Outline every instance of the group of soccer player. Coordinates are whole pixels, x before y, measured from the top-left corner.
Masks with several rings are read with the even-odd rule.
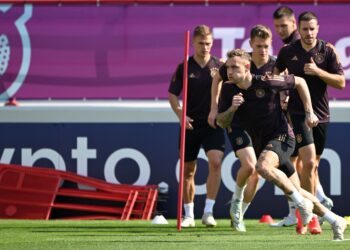
[[[194,209],[195,184],[194,179],[199,151],[202,146],[208,158],[209,172],[207,180],[207,196],[202,221],[204,225],[212,227],[217,225],[213,215],[213,209],[221,180],[221,166],[225,149],[225,129],[233,150],[240,162],[240,167],[237,173],[235,190],[231,200],[230,215],[232,229],[245,233],[244,215],[257,191],[259,176],[271,182],[283,191],[288,200],[289,214],[282,221],[271,225],[277,227],[297,225],[297,232],[305,235],[309,229],[311,234],[318,234],[322,232],[320,224],[327,220],[332,226],[334,240],[343,240],[347,221],[331,211],[333,201],[325,195],[318,177],[318,165],[325,146],[327,130],[329,122],[329,104],[327,92],[328,86],[340,89],[345,88],[345,78],[339,58],[333,46],[317,37],[319,28],[317,16],[309,11],[300,14],[297,23],[293,10],[286,6],[281,6],[273,14],[274,24],[276,32],[285,45],[280,49],[277,59],[269,54],[272,42],[272,32],[267,26],[257,25],[252,28],[250,34],[250,45],[253,51],[249,53],[239,48],[229,51],[225,62],[210,54],[213,43],[212,29],[205,25],[199,25],[194,29],[192,44],[195,52],[188,60],[188,85],[185,156],[183,201],[185,214],[181,224],[183,228],[195,226]],[[181,124],[182,108],[179,99],[183,86],[183,63],[178,66],[172,78],[169,88],[169,102]]]

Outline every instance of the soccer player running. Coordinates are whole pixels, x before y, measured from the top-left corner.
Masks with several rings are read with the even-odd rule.
[[[331,224],[333,232],[333,240],[344,240],[344,232],[347,226],[347,221],[326,208],[318,201],[316,197],[300,187],[299,179],[293,167],[287,168],[281,168],[281,166],[291,160],[289,158],[294,149],[295,143],[294,135],[289,125],[280,105],[279,91],[296,89],[298,93],[303,107],[305,111],[304,121],[307,127],[311,128],[317,126],[318,119],[314,112],[311,102],[310,94],[306,83],[304,79],[293,75],[273,76],[269,75],[261,76],[252,75],[250,72],[250,55],[243,50],[237,49],[228,53],[228,57],[226,64],[229,81],[224,83],[221,90],[219,106],[219,113],[217,117],[217,123],[224,128],[229,128],[234,120],[234,117],[238,117],[238,121],[240,126],[246,129],[252,139],[253,146],[258,158],[256,169],[261,176],[283,190],[286,196],[290,197],[297,205],[300,212],[303,225],[307,225],[313,217],[312,211],[322,217]]]
[[[243,219],[244,215],[255,195],[256,194],[259,177],[255,170],[256,160],[255,154],[249,134],[241,127],[236,119],[232,126],[226,131],[233,150],[240,161],[241,165],[237,173],[235,191],[232,197],[230,210],[231,224],[232,228],[241,232],[245,232],[246,230]],[[268,27],[261,25],[255,25],[250,32],[250,45],[252,49],[251,55],[252,59],[250,70],[252,74],[263,75],[272,73],[276,58],[269,55],[269,50],[271,49],[272,39],[272,35],[271,31]],[[208,120],[209,124],[214,128],[216,127],[215,120],[218,108],[218,103],[219,89],[221,89],[222,83],[228,81],[226,65],[222,65],[219,70],[219,73],[213,77],[212,90],[212,96],[211,111]]]
[[[273,14],[273,20],[275,31],[283,43],[287,45],[299,39],[300,38],[299,34],[297,30],[296,21],[294,11],[290,8],[286,6],[281,6],[275,10]],[[287,216],[280,221],[269,225],[273,227],[292,226],[297,224],[296,210],[296,206],[293,201],[289,199],[288,204],[289,212]],[[280,92],[281,97],[281,104],[284,110],[287,110],[289,95],[288,91],[283,91],[285,92]],[[299,172],[298,166],[296,163],[299,161],[292,162]]]
[[[211,128],[206,120],[210,111],[211,91],[212,77],[223,63],[217,58],[210,54],[213,43],[213,38],[211,29],[205,25],[196,26],[193,33],[192,45],[194,49],[194,55],[189,58],[188,67],[188,87],[186,129],[185,160],[184,173],[184,187],[183,195],[185,215],[180,227],[186,228],[195,226],[194,212],[195,183],[194,178],[196,171],[196,162],[200,148],[203,147],[208,158],[209,172],[206,185],[207,187],[207,196],[204,211],[202,218],[202,223],[209,227],[215,227],[217,224],[213,216],[213,209],[221,180],[221,166],[225,148],[225,141],[223,128]],[[169,88],[169,100],[171,107],[177,116],[181,125],[182,107],[179,102],[179,97],[183,88],[183,63],[178,66],[172,78]]]
[[[298,28],[301,39],[294,42],[289,45],[282,48],[279,53],[274,73],[278,74],[286,69],[290,73],[304,78],[308,85],[311,93],[313,109],[319,120],[319,124],[310,131],[303,123],[306,114],[297,91],[291,91],[288,108],[297,142],[294,156],[298,155],[302,162],[303,166],[300,174],[301,186],[316,196],[316,188],[318,187],[318,193],[322,192],[324,195],[317,195],[320,201],[330,209],[333,205],[330,199],[325,198],[324,192],[320,185],[318,186],[318,166],[325,146],[327,130],[330,116],[329,109],[329,103],[327,90],[327,86],[342,89],[345,87],[345,79],[342,67],[337,54],[333,46],[326,42],[317,38],[319,28],[317,16],[311,12],[303,12],[298,19]],[[296,229],[301,233],[305,233],[305,228]]]

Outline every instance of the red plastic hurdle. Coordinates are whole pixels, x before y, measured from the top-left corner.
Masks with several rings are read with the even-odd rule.
[[[0,218],[25,219],[113,219],[125,220],[134,219],[150,220],[155,208],[158,195],[158,189],[157,185],[138,186],[121,184],[111,184],[94,178],[79,176],[72,173],[46,168],[28,167],[6,164],[0,164]],[[61,185],[67,181],[74,184],[77,188],[66,188]],[[95,190],[79,190],[78,185],[86,186]]]

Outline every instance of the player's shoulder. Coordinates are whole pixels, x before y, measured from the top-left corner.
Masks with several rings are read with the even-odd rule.
[[[326,57],[333,58],[335,58],[338,64],[339,62],[340,64],[340,57],[335,47],[332,43],[323,40],[319,40],[318,42],[318,46],[320,47],[318,50],[319,53],[322,53],[326,55]]]
[[[273,63],[274,64],[276,62],[277,58],[276,56],[270,55],[269,56],[269,63]]]
[[[291,75],[284,75],[286,74],[280,75],[270,74],[267,74],[259,76],[260,81],[265,82],[283,82],[287,81],[292,78],[294,79],[294,75],[290,74]]]
[[[217,67],[221,67],[225,62],[223,59],[212,55],[211,58],[211,60],[215,66],[216,65]]]
[[[319,39],[318,42],[318,44],[320,48],[319,50],[321,50],[321,49],[327,52],[327,51],[330,52],[336,52],[336,50],[335,46],[331,43],[327,41]]]
[[[302,40],[298,39],[296,40],[295,40],[291,42],[290,43],[285,45],[283,48],[287,50],[297,50],[301,48],[302,47],[301,45],[301,41]]]
[[[295,54],[299,49],[300,51],[301,46],[300,44],[300,40],[297,40],[285,45],[280,49],[278,56],[279,59],[281,55],[282,56],[286,56],[284,55]]]

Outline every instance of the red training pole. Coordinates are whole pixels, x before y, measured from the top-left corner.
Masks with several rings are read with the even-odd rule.
[[[183,196],[184,167],[185,143],[186,126],[187,106],[187,100],[188,78],[188,69],[189,47],[189,43],[190,31],[186,31],[185,36],[185,43],[184,58],[183,81],[183,91],[182,117],[181,124],[180,157],[180,166],[178,194],[178,206],[177,223],[177,227],[178,231],[181,231],[182,204]]]

